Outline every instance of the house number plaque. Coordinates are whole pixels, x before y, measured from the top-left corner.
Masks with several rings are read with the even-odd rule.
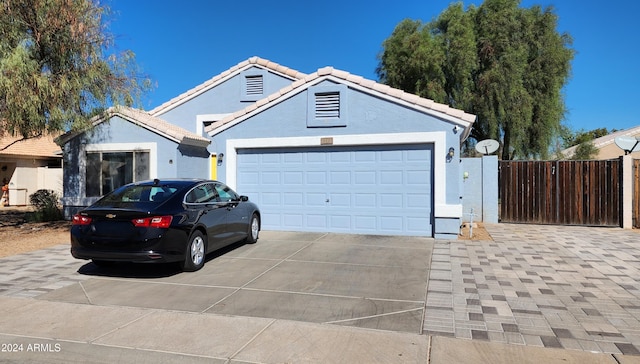
[[[331,137],[324,137],[320,139],[320,144],[323,145],[333,145],[333,138]]]

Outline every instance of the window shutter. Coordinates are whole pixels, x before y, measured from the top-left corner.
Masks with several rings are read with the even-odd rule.
[[[315,93],[315,118],[340,118],[340,92],[327,92],[325,93]]]
[[[263,79],[262,75],[255,75],[253,76],[247,76],[246,79],[246,94],[249,95],[262,95],[263,93]]]

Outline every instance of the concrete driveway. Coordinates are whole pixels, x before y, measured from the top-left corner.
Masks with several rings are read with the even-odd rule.
[[[163,309],[167,310],[279,319],[416,333],[422,333],[428,279],[434,240],[429,238],[326,234],[317,233],[263,232],[257,244],[232,246],[211,256],[202,270],[192,273],[181,273],[172,266],[152,265],[120,265],[109,268],[99,268],[88,261],[77,272],[88,278],[37,297],[44,300],[95,305]]]

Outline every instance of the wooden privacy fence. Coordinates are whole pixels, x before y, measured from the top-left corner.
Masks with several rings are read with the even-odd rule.
[[[607,226],[621,226],[621,160],[606,160],[604,161],[499,161],[499,169],[500,217],[502,222]]]

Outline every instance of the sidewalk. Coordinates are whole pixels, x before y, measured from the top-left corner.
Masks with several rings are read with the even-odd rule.
[[[640,357],[569,350],[553,349],[431,336],[281,320],[166,311],[162,310],[82,305],[22,298],[0,297],[0,305],[4,313],[0,319],[0,362],[121,363],[413,363],[580,363],[640,363]]]

